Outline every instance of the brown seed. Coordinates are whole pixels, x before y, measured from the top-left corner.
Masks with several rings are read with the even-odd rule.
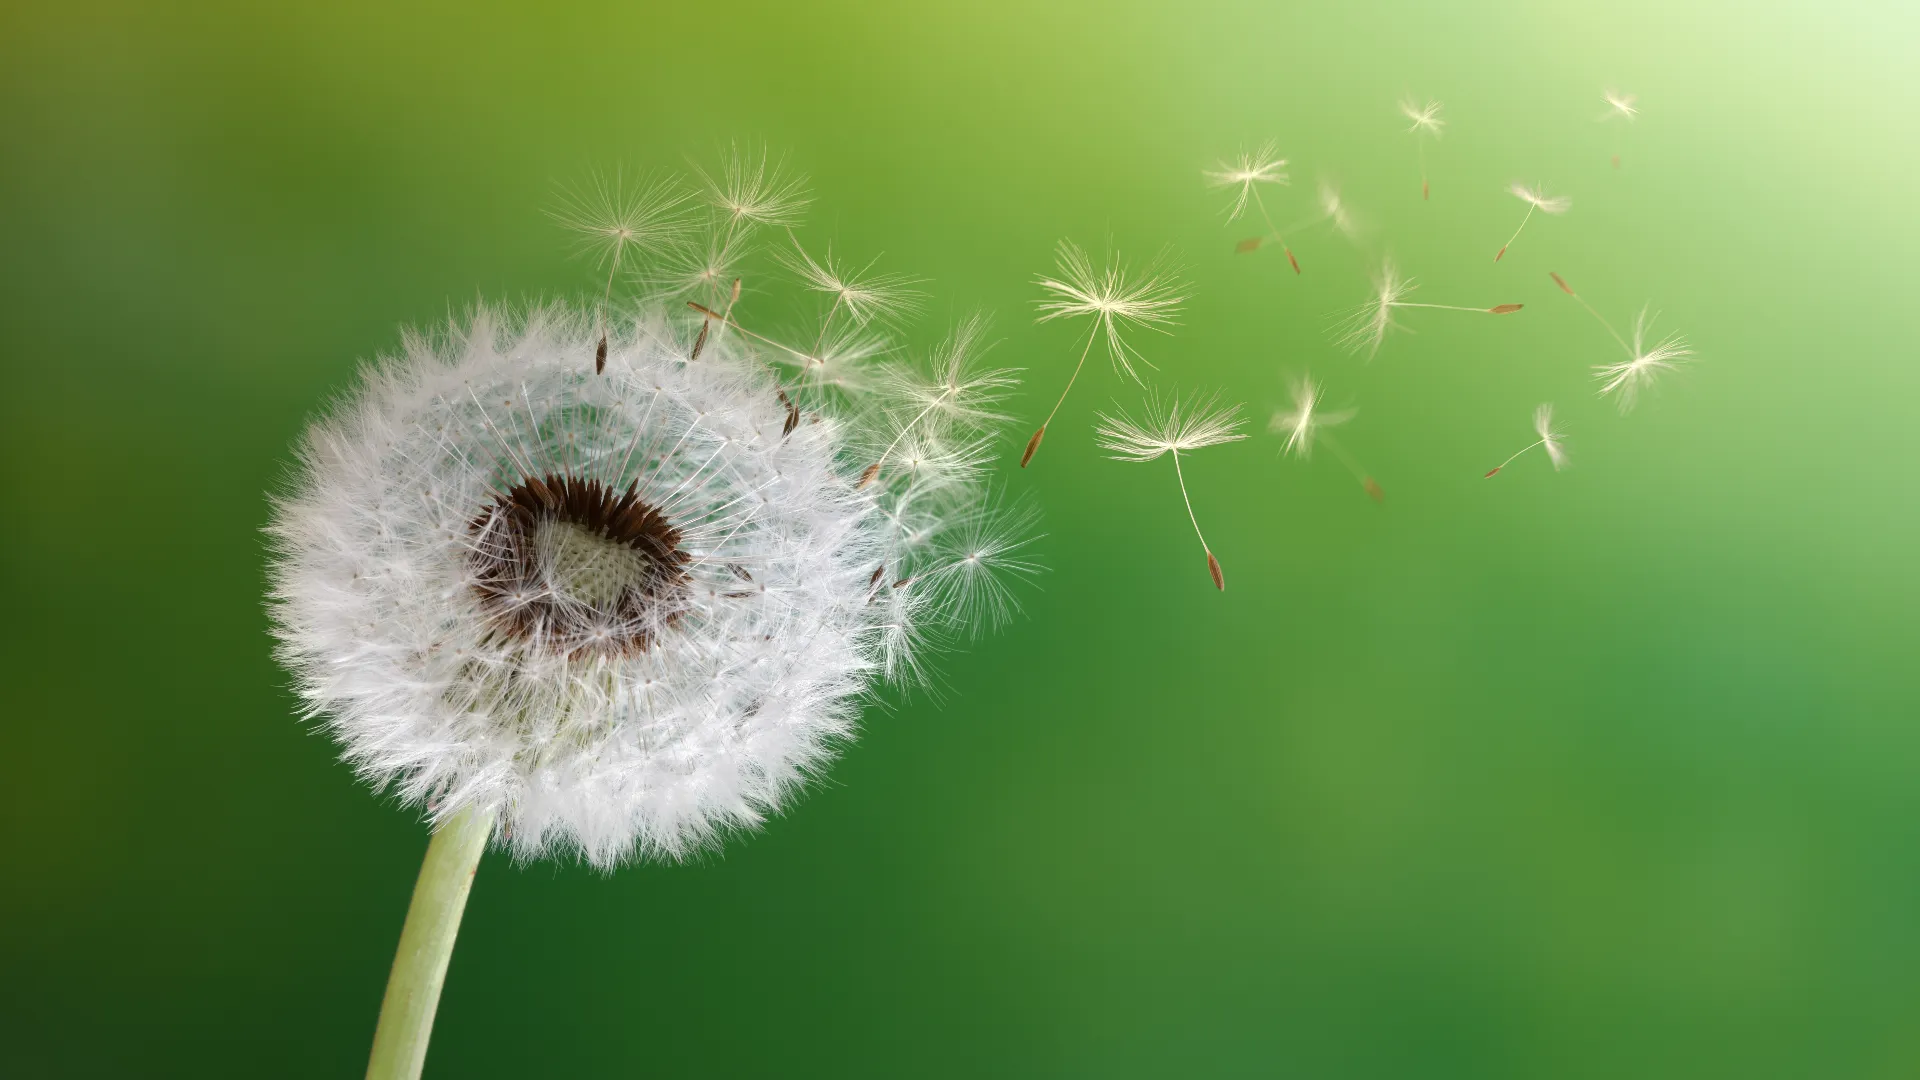
[[[1248,253],[1257,250],[1263,242],[1264,237],[1253,237],[1239,242],[1235,248],[1236,253]]]
[[[910,577],[901,579],[893,583],[891,588],[898,589],[910,584],[914,579]]]
[[[1369,496],[1378,503],[1384,503],[1384,492],[1378,483],[1371,477],[1364,477],[1363,486]]]
[[[1288,260],[1296,274],[1301,274],[1301,269],[1299,263],[1290,249],[1286,249],[1286,255]]]
[[[751,574],[743,567],[737,563],[727,563],[727,569],[744,580],[751,582],[753,579]]]
[[[731,287],[729,301],[729,307],[736,303],[741,295],[742,279],[736,278],[733,282]]]
[[[1422,193],[1423,201],[1429,201],[1429,189],[1428,182],[1423,178],[1422,189]]]
[[[597,344],[595,366],[596,374],[603,374],[608,354],[608,340],[604,333]]]
[[[789,401],[787,418],[783,426],[783,438],[788,437],[798,425],[802,416],[798,407]]]
[[[1489,478],[1501,471],[1504,466],[1497,466],[1484,474],[1483,478]]]
[[[1562,291],[1571,296],[1577,295],[1560,275],[1555,272],[1550,271],[1550,276],[1556,284]]]
[[[1503,246],[1497,253],[1494,261],[1501,261],[1507,248],[1504,244]]]
[[[1026,468],[1040,445],[1046,430],[1043,424],[1031,437],[1020,460],[1020,468]]]
[[[692,348],[689,359],[691,361],[698,360],[700,356],[708,337],[711,322],[704,319]]]
[[[870,578],[870,590],[878,587],[885,573],[885,565],[881,563],[873,572]]]
[[[1617,170],[1620,166],[1620,155],[1612,155],[1612,167]]]
[[[879,463],[874,463],[865,469],[858,484],[858,489],[864,489],[872,484],[878,476],[881,467]]]
[[[1212,552],[1208,549],[1207,554],[1208,570],[1218,590],[1224,591],[1224,580],[1222,568],[1219,562]]]
[[[1522,309],[1523,305],[1516,303],[1511,303],[1507,304],[1499,304],[1487,310],[1494,314],[1506,314],[1516,312]]]
[[[688,301],[688,306],[693,310],[706,316],[714,318],[722,318],[723,316],[702,304],[694,301]]]

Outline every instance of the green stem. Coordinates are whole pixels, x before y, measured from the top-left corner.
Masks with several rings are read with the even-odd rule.
[[[433,834],[414,890],[379,1017],[367,1076],[368,1080],[416,1080],[420,1077],[445,975],[478,862],[494,827],[494,812],[469,809],[455,815]]]

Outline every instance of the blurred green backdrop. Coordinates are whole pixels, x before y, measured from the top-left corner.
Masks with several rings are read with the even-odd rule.
[[[1212,591],[1166,468],[1107,462],[1086,437],[1092,410],[1139,393],[1093,367],[1031,471],[1008,478],[1044,506],[1048,573],[1018,625],[947,664],[949,694],[874,711],[862,741],[791,816],[695,865],[594,872],[487,857],[454,961],[428,1069],[447,1076],[1896,1077],[1920,1072],[1920,725],[1916,724],[1915,294],[1916,15],[1893,4],[1233,4],[671,5],[103,4],[81,1],[0,12],[0,244],[6,711],[0,859],[0,1071],[12,1076],[357,1075],[426,835],[417,821],[359,787],[295,709],[267,650],[259,527],[303,420],[407,325],[475,301],[580,294],[592,279],[542,213],[557,185],[612,166],[674,165],[740,135],[788,150],[820,196],[807,235],[933,279],[937,323],[976,305],[1000,313],[1001,359],[1031,369],[1021,415],[1042,413],[1072,360],[1073,330],[1028,321],[1055,239],[1180,253],[1197,293],[1177,334],[1145,341],[1164,387],[1225,389],[1262,421],[1303,367],[1363,411],[1343,433],[1388,491],[1371,505],[1331,458],[1283,462],[1270,435],[1195,456],[1189,477],[1231,589]],[[1295,162],[1276,214],[1295,217],[1320,173],[1337,177],[1374,228],[1361,250],[1326,235],[1299,240],[1300,277],[1272,253],[1238,258],[1200,170],[1268,136]],[[1624,420],[1591,390],[1611,343],[1545,276],[1553,268],[1618,319],[1651,299],[1703,358]],[[1528,304],[1506,320],[1416,312],[1370,365],[1331,348],[1329,316],[1364,299],[1370,260],[1389,248],[1435,302]],[[1542,399],[1560,403],[1576,466],[1557,476],[1536,455],[1488,482]],[[1447,103],[1427,204],[1395,101],[1407,91]],[[1539,218],[1500,265],[1490,255],[1518,219],[1515,178],[1574,196],[1567,217]],[[1620,135],[1595,121],[1606,85],[1639,93],[1645,114]]]

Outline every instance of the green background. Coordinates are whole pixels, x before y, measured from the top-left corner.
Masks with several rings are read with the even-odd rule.
[[[411,815],[361,789],[295,707],[267,648],[260,527],[303,420],[368,357],[473,300],[580,294],[592,279],[542,213],[557,185],[615,166],[672,165],[744,136],[787,150],[820,196],[806,235],[929,277],[937,302],[919,337],[974,306],[999,313],[1000,359],[1026,367],[1022,435],[1066,376],[1074,330],[1030,324],[1035,277],[1062,235],[1144,256],[1172,244],[1197,291],[1175,335],[1142,338],[1162,388],[1224,389],[1262,422],[1303,367],[1362,412],[1342,433],[1388,492],[1373,506],[1332,459],[1280,460],[1271,435],[1193,456],[1188,477],[1230,589],[1213,592],[1165,463],[1120,465],[1091,447],[1091,412],[1140,392],[1091,367],[1032,469],[1008,478],[1044,508],[1046,574],[1018,624],[947,662],[946,694],[898,700],[792,814],[690,866],[483,865],[448,983],[428,1070],[447,1076],[1897,1077],[1920,1071],[1920,727],[1916,722],[1915,322],[1916,22],[1895,4],[1316,4],[609,5],[536,12],[482,4],[104,5],[82,1],[0,13],[0,423],[6,712],[0,752],[0,1071],[12,1076],[347,1076],[359,1072],[426,832]],[[1273,253],[1238,257],[1200,170],[1268,136],[1295,162],[1275,216],[1298,216],[1319,171],[1337,175],[1374,228],[1362,251],[1326,234],[1299,239],[1300,277]],[[1591,395],[1611,343],[1545,276],[1553,268],[1618,320],[1651,300],[1702,356],[1628,418]],[[1505,320],[1418,312],[1369,365],[1331,348],[1328,321],[1366,296],[1369,260],[1389,247],[1433,302],[1528,304]],[[1576,464],[1557,476],[1535,452],[1493,481],[1480,473],[1522,444],[1538,401],[1558,402]],[[1447,103],[1427,204],[1395,101],[1407,91]],[[1574,196],[1568,216],[1536,219],[1503,263],[1489,257],[1519,217],[1511,179]],[[1638,92],[1645,114],[1621,135],[1595,121],[1606,85]]]

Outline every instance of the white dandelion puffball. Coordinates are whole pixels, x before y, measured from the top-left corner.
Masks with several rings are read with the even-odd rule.
[[[876,461],[872,448],[907,430],[902,409],[863,408],[857,423],[788,396],[741,334],[703,334],[695,361],[694,327],[654,312],[610,328],[604,374],[594,373],[601,326],[595,314],[551,307],[517,319],[482,310],[438,340],[410,335],[400,356],[368,369],[357,389],[309,430],[290,492],[275,506],[272,605],[281,654],[311,715],[323,718],[361,777],[442,819],[469,807],[499,814],[498,838],[520,858],[572,853],[602,868],[633,858],[679,858],[778,809],[853,734],[860,706],[877,678],[915,673],[926,636],[1008,610],[999,570],[1026,568],[1006,556],[1020,545],[996,524],[977,471]],[[971,452],[982,432],[944,427],[934,417],[911,431],[921,456]]]

